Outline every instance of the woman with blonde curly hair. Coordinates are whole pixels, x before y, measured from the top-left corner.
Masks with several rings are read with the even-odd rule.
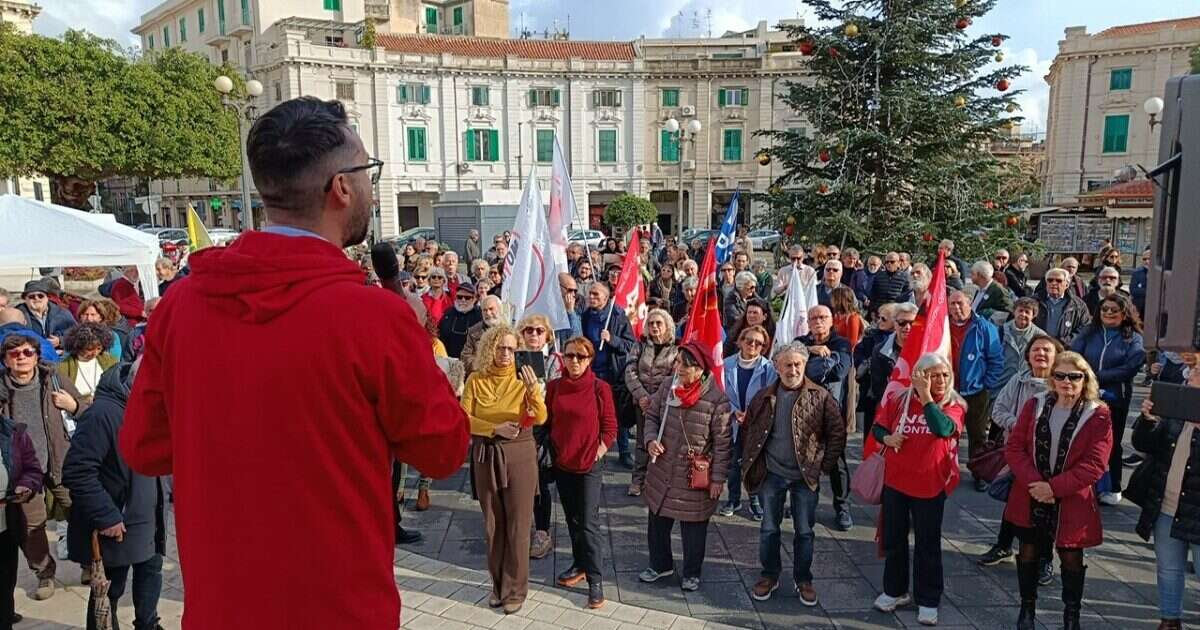
[[[537,489],[537,455],[531,427],[545,423],[547,416],[543,387],[531,367],[525,366],[517,373],[514,356],[519,346],[519,335],[512,327],[502,324],[489,329],[479,341],[474,370],[466,382],[461,403],[469,418],[472,437],[471,451],[473,483],[482,509],[488,553],[488,567],[493,586],[488,605],[494,608],[502,607],[506,615],[520,611],[528,593],[530,530],[534,499]]]

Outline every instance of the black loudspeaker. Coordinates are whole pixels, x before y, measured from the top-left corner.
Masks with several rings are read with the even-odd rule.
[[[1159,165],[1149,174],[1156,184],[1151,264],[1148,285],[1145,320],[1146,346],[1168,351],[1192,351],[1200,349],[1200,74],[1173,78],[1167,82],[1162,120]]]

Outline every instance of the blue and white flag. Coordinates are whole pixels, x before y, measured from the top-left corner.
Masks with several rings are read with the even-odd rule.
[[[715,259],[718,266],[729,260],[732,255],[737,223],[737,219],[739,200],[739,192],[735,191],[731,200],[716,243]]]

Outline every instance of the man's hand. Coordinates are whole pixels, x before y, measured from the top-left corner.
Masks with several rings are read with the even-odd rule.
[[[75,413],[78,409],[78,402],[69,394],[63,390],[57,390],[52,393],[52,401],[55,407],[69,413]]]
[[[1158,363],[1155,363],[1150,366],[1150,374],[1156,376],[1160,374],[1162,370],[1162,364]]]
[[[610,343],[612,337],[610,332],[606,329],[601,332],[600,337],[603,342]]]
[[[734,412],[735,420],[739,425],[744,425],[745,421],[745,416],[746,416],[745,412]]]
[[[808,349],[810,354],[822,358],[827,358],[831,355],[831,351],[826,346],[822,345],[815,346],[809,346]]]
[[[21,503],[27,503],[33,495],[33,492],[30,488],[18,485],[14,489],[14,493],[17,497],[16,502]]]
[[[1035,500],[1046,504],[1054,503],[1054,497],[1053,492],[1048,482],[1044,481],[1037,481],[1029,484],[1028,488],[1030,496]]]
[[[55,348],[60,348],[61,338],[57,336],[52,335],[46,338],[51,344]]]
[[[100,535],[111,538],[115,538],[118,542],[122,542],[126,531],[125,525],[122,521],[117,524],[105,529],[99,531]]]

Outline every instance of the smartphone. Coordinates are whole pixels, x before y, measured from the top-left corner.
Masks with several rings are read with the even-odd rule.
[[[545,380],[546,376],[546,368],[545,357],[543,353],[539,351],[517,351],[515,357],[517,370],[521,371],[523,367],[527,365],[531,367],[539,379]]]
[[[1153,414],[1160,417],[1174,418],[1196,422],[1200,422],[1200,388],[1177,384],[1155,381],[1152,386],[1150,397],[1153,403]]]

